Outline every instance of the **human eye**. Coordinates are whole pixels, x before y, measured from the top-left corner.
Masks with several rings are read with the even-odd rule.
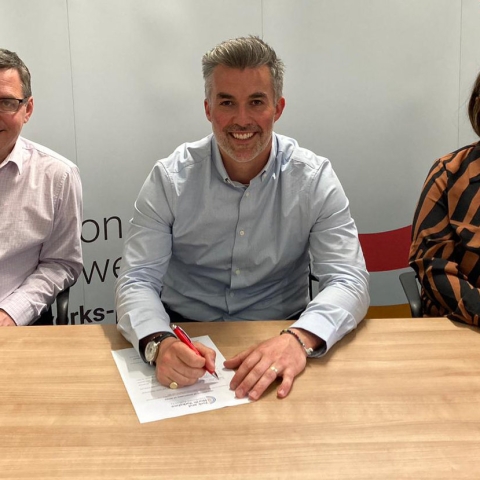
[[[232,104],[234,103],[230,100],[222,100],[220,103],[220,105],[226,107],[234,105]]]
[[[18,103],[15,99],[7,98],[1,98],[0,101],[0,106],[1,106],[3,110],[9,111],[14,110],[17,108]]]
[[[263,99],[253,99],[251,102],[252,106],[260,106],[264,105],[265,101],[264,103]]]

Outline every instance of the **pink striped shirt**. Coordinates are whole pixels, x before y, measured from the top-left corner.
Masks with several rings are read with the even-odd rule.
[[[0,165],[0,307],[12,317],[18,325],[27,325],[39,316],[48,304],[52,303],[58,293],[75,282],[81,272],[82,266],[81,234],[82,218],[82,188],[77,166],[58,154],[40,145],[19,137],[11,153]]]

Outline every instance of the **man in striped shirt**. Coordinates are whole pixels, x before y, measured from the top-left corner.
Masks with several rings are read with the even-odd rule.
[[[412,232],[412,243],[410,253],[410,264],[417,274],[422,286],[422,302],[424,314],[428,316],[447,316],[451,319],[479,326],[480,312],[480,142],[476,142],[447,155],[436,161],[430,171],[424,185],[414,218]],[[474,85],[468,108],[469,117],[474,131],[480,137],[480,73]]]
[[[29,70],[16,53],[0,48],[0,327],[28,325],[37,320],[61,291],[75,282],[82,270],[81,230],[82,222],[82,189],[78,166],[48,148],[23,138],[20,133],[32,115],[34,107]],[[43,317],[38,323],[47,323]]]

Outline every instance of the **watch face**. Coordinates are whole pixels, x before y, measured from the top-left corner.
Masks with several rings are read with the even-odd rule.
[[[158,344],[154,341],[151,341],[147,343],[145,350],[145,359],[150,363],[154,361],[156,357],[158,348]]]

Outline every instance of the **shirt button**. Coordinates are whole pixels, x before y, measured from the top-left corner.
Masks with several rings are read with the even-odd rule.
[[[239,275],[240,273],[240,269],[236,269],[235,271],[236,275]]]
[[[235,295],[235,293],[234,292],[230,292],[230,297],[234,297]]]
[[[238,233],[242,236],[244,236],[245,232],[242,230]]]
[[[247,197],[249,197],[250,193],[249,195],[249,192],[246,192],[245,195]]]

